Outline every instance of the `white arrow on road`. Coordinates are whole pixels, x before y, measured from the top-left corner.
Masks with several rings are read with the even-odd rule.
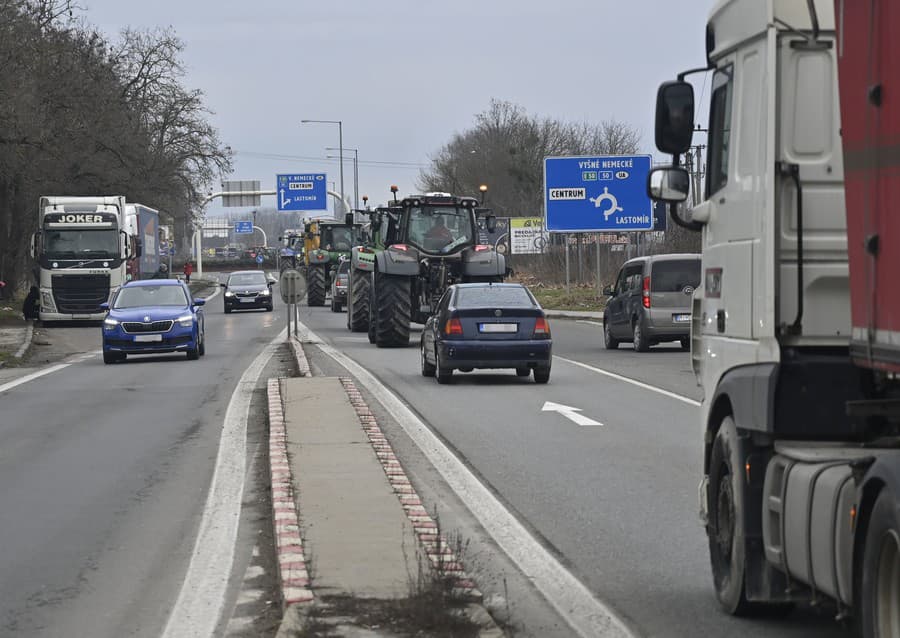
[[[581,409],[548,401],[543,404],[542,412],[551,411],[557,412],[580,426],[603,426],[603,424],[581,414]]]

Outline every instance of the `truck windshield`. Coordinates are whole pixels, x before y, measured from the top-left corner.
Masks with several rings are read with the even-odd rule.
[[[467,209],[445,206],[410,207],[408,214],[407,222],[408,226],[408,241],[426,251],[434,251],[447,252],[460,245],[473,241],[474,233],[471,222],[471,212]]]
[[[84,258],[107,259],[115,259],[119,257],[119,233],[114,229],[83,229],[61,230],[55,229],[44,231],[44,252],[46,257],[50,259],[80,259]]]
[[[331,227],[322,229],[321,236],[320,246],[326,250],[345,251],[351,250],[353,242],[353,233],[351,228],[347,227]]]

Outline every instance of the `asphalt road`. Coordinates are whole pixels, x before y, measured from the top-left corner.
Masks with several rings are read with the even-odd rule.
[[[207,354],[198,361],[188,362],[183,354],[131,358],[124,364],[104,365],[98,352],[65,368],[19,386],[0,395],[0,538],[0,636],[160,636],[184,579],[213,472],[227,404],[243,371],[283,327],[278,313],[222,313],[221,294],[206,307]],[[99,328],[84,328],[94,348],[99,348]],[[243,532],[243,542],[256,543]],[[251,544],[238,557],[250,555]],[[251,472],[248,481],[260,479]]]
[[[441,386],[419,374],[418,348],[377,349],[362,335],[347,332],[344,314],[334,315],[324,307],[303,310],[303,320],[313,332],[363,365],[409,404],[519,517],[601,599],[619,613],[639,636],[846,637],[829,618],[801,610],[786,620],[750,621],[730,618],[719,611],[712,594],[705,535],[698,521],[697,487],[701,473],[701,440],[697,402],[701,397],[690,369],[689,354],[667,344],[638,355],[625,343],[616,352],[603,350],[601,326],[561,319],[552,322],[555,358],[549,386],[538,386],[530,379],[518,379],[512,371],[455,373],[453,385]],[[546,401],[576,407],[603,426],[578,426],[560,414],[540,410]],[[637,384],[579,366],[569,360],[636,380]]]

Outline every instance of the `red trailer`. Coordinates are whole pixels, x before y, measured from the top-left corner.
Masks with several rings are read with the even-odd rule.
[[[851,291],[852,327],[851,353],[855,362],[861,366],[900,372],[900,284],[896,278],[900,275],[900,218],[897,207],[900,200],[900,4],[895,0],[836,0],[838,63],[843,143]]]

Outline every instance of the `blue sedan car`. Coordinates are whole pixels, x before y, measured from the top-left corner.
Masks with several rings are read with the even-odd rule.
[[[103,357],[105,363],[109,364],[125,360],[128,355],[185,352],[188,359],[194,360],[205,353],[204,316],[200,307],[205,304],[205,299],[193,299],[187,285],[178,279],[129,281],[118,292],[111,304],[101,305],[109,313],[103,322],[102,333]]]
[[[427,320],[420,343],[421,371],[424,377],[436,376],[438,382],[443,384],[451,381],[453,371],[469,372],[475,369],[513,368],[519,377],[527,377],[533,372],[535,382],[541,384],[549,382],[552,358],[552,343],[548,321],[540,305],[528,289],[520,284],[477,283],[451,285],[439,301],[435,314]]]

